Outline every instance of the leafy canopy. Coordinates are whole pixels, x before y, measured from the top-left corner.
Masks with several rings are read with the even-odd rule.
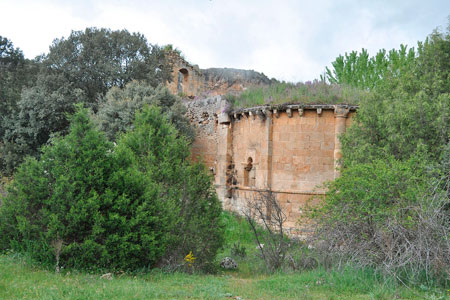
[[[68,38],[55,39],[48,54],[37,59],[39,73],[36,80],[27,86],[14,78],[12,86],[10,81],[0,80],[0,84],[6,82],[7,102],[1,103],[0,110],[10,112],[2,116],[3,120],[0,129],[0,166],[3,174],[11,174],[27,155],[37,156],[39,148],[46,143],[53,134],[62,135],[67,134],[69,122],[66,116],[75,113],[73,104],[82,103],[96,112],[108,90],[114,87],[123,88],[131,81],[138,80],[153,88],[170,79],[169,66],[165,63],[164,52],[158,46],[149,44],[143,35],[136,33],[130,33],[126,30],[114,31],[107,29],[88,28],[83,31],[73,31]],[[13,51],[11,45],[6,42],[4,59],[10,66],[11,62],[24,60],[20,51]],[[178,105],[173,107],[174,115],[181,113]],[[173,118],[181,125],[184,121],[178,116]],[[0,97],[4,89],[0,85]],[[130,114],[132,121],[134,115]],[[189,130],[184,124],[184,129]]]
[[[135,118],[135,114],[146,105],[154,105],[160,107],[162,113],[166,114],[169,119],[175,126],[181,134],[185,136],[191,142],[194,137],[194,132],[189,122],[185,116],[186,108],[181,102],[179,98],[171,94],[167,88],[161,85],[154,89],[151,85],[137,81],[132,81],[126,85],[123,89],[116,87],[111,88],[107,93],[104,101],[100,106],[97,116],[97,120],[101,129],[106,133],[110,140],[114,140],[119,133],[123,133],[133,128],[133,122]]]

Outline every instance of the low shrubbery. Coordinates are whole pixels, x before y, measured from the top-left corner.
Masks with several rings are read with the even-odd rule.
[[[279,82],[268,85],[256,86],[249,87],[244,91],[237,95],[230,94],[226,96],[235,109],[257,106],[266,104],[275,105],[289,103],[318,104],[358,104],[362,98],[366,97],[366,92],[360,89],[336,84],[330,84],[316,80],[312,82],[300,83],[293,83]]]
[[[317,221],[318,225],[315,237],[318,253],[334,262],[349,262],[362,268],[367,267],[376,269],[394,276],[401,281],[430,283],[436,280],[443,280],[444,285],[450,278],[450,233],[448,211],[450,201],[447,195],[450,177],[429,186],[433,179],[424,175],[426,171],[423,162],[417,159],[399,161],[392,158],[385,160],[378,160],[368,164],[360,164],[342,171],[342,175],[329,185],[329,193],[320,207],[316,207],[312,216]]]
[[[188,145],[184,138],[177,136],[177,132],[156,107],[146,108],[137,115],[133,130],[123,135],[114,147],[106,138],[104,134],[95,129],[86,110],[79,107],[72,120],[69,134],[62,138],[55,138],[50,145],[43,148],[40,159],[29,158],[19,169],[0,210],[0,246],[2,250],[11,249],[26,253],[45,264],[91,270],[100,269],[131,270],[167,265],[182,265],[184,258],[191,250],[197,258],[194,267],[205,268],[214,258],[223,241],[223,228],[220,221],[221,206],[212,188],[208,174],[203,165],[190,163]]]

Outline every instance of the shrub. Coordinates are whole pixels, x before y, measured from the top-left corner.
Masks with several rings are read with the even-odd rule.
[[[162,112],[166,114],[171,122],[176,127],[179,132],[191,141],[194,139],[194,131],[186,117],[185,118],[186,109],[178,97],[172,95],[168,89],[161,85],[154,89],[151,85],[143,82],[131,81],[122,89],[118,87],[113,87],[107,92],[103,102],[100,106],[96,118],[101,128],[106,134],[110,140],[115,140],[119,133],[123,133],[133,128],[133,122],[135,118],[135,114],[146,105],[154,105],[160,107]]]
[[[286,234],[285,224],[287,217],[283,211],[281,206],[276,197],[271,191],[260,192],[247,202],[243,213],[252,230],[258,248],[265,263],[268,270],[273,271],[282,267],[285,262],[288,252],[290,244]]]
[[[368,266],[399,276],[406,276],[410,279],[417,279],[424,273],[427,279],[450,275],[446,271],[450,268],[450,258],[448,215],[445,209],[449,204],[449,200],[441,186],[448,188],[448,182],[439,186],[433,185],[432,192],[428,187],[433,179],[426,173],[424,163],[419,158],[412,158],[406,161],[400,161],[390,158],[385,160],[378,160],[371,163],[354,165],[343,170],[342,175],[329,185],[329,191],[320,207],[314,211],[313,216],[318,223],[316,237],[322,242],[318,243],[326,253],[332,253],[338,258],[351,261],[363,267]]]
[[[152,267],[177,249],[183,258],[191,250],[202,266],[211,260],[222,243],[223,230],[219,221],[221,206],[211,187],[210,180],[201,164],[189,164],[189,153],[186,140],[177,137],[177,132],[157,108],[147,108],[136,117],[135,130],[124,135],[115,149],[102,133],[96,130],[89,118],[88,111],[79,107],[72,120],[69,134],[63,138],[55,138],[50,145],[44,148],[40,159],[29,158],[19,169],[0,210],[0,247],[4,250],[9,248],[30,254],[36,259],[49,265],[54,264],[83,269],[121,269],[134,270],[145,267]]]
[[[222,247],[224,230],[220,217],[222,210],[221,205],[211,185],[211,178],[203,164],[190,162],[190,158],[187,141],[182,137],[177,137],[177,132],[158,108],[145,108],[136,118],[134,130],[124,135],[118,142],[117,152],[121,159],[133,159],[139,171],[145,173],[154,182],[160,186],[164,204],[169,211],[168,217],[172,219],[169,228],[169,245],[161,264],[173,269],[182,265],[185,256],[192,251],[196,259],[194,266],[200,268],[207,267],[215,257],[217,251]]]
[[[40,160],[30,158],[19,168],[1,211],[3,221],[1,227],[2,237],[2,248],[10,247],[16,250],[27,252],[40,261],[50,264],[53,260],[52,244],[62,241],[59,261],[65,266],[85,269],[102,268],[130,268],[151,265],[161,256],[164,250],[164,237],[167,231],[164,222],[164,208],[157,197],[159,189],[137,171],[130,160],[126,163],[116,161],[112,153],[112,146],[101,133],[95,130],[89,119],[87,111],[79,108],[72,120],[70,132],[66,137],[53,140],[52,145],[45,147]]]

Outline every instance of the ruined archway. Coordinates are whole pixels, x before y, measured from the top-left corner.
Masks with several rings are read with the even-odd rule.
[[[189,73],[187,69],[186,68],[182,68],[178,70],[177,90],[178,94],[182,94],[185,93],[188,85]]]

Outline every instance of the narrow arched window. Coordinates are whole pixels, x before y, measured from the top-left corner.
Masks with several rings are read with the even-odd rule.
[[[253,165],[253,160],[250,156],[247,160],[247,163],[244,168],[244,186],[254,186],[255,184],[255,168]]]
[[[181,68],[178,73],[177,87],[177,91],[180,95],[181,94],[186,91],[188,84],[189,73],[187,69],[185,68]]]

